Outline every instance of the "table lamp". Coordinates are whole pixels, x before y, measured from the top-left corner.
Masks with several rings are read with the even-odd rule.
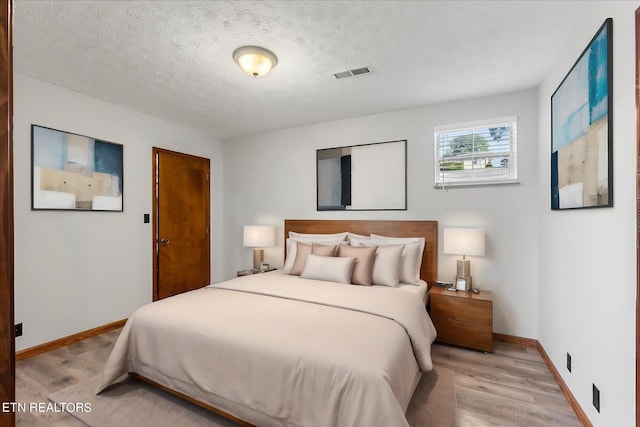
[[[443,253],[448,254],[463,255],[462,259],[457,261],[457,271],[454,286],[458,289],[462,290],[457,285],[461,279],[460,283],[464,283],[464,290],[467,291],[472,288],[472,279],[470,271],[470,260],[465,259],[467,255],[472,256],[485,256],[485,235],[484,230],[480,229],[454,228],[444,228],[444,244]]]
[[[275,246],[275,227],[263,225],[244,225],[243,242],[244,247],[253,247],[253,269],[260,269],[260,266],[264,258],[264,252],[263,248]]]

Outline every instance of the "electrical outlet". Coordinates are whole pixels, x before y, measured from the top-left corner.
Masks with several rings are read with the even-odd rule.
[[[592,401],[593,399],[593,405],[598,412],[599,414],[600,412],[600,392],[598,388],[597,388],[595,384],[592,384],[592,390],[593,396]]]
[[[571,356],[567,351],[566,358],[566,363],[567,369],[570,373],[572,370],[571,364],[572,358],[571,360]]]
[[[23,324],[21,323],[19,323],[15,325],[15,337],[19,337],[22,336],[23,332]]]

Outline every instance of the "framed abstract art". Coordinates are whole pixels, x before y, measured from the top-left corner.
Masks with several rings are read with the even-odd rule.
[[[32,210],[114,211],[123,211],[123,145],[36,125],[31,126],[31,138],[32,160],[31,164],[32,178]]]
[[[605,21],[551,97],[551,208],[554,210],[605,207],[613,207],[613,169],[612,148],[613,144],[612,117],[612,18]]]

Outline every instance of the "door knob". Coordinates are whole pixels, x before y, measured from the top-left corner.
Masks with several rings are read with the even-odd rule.
[[[169,241],[169,240],[170,239],[164,238],[160,240],[161,244],[166,245],[168,245]]]

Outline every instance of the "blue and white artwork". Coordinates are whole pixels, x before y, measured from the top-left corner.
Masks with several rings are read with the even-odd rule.
[[[565,209],[613,206],[613,190],[611,185],[612,167],[611,96],[612,80],[612,21],[609,17],[605,22],[552,96],[551,102],[552,116],[551,183],[551,209]]]
[[[123,149],[122,145],[35,125],[32,125],[32,210],[47,209],[109,211],[123,211]]]

